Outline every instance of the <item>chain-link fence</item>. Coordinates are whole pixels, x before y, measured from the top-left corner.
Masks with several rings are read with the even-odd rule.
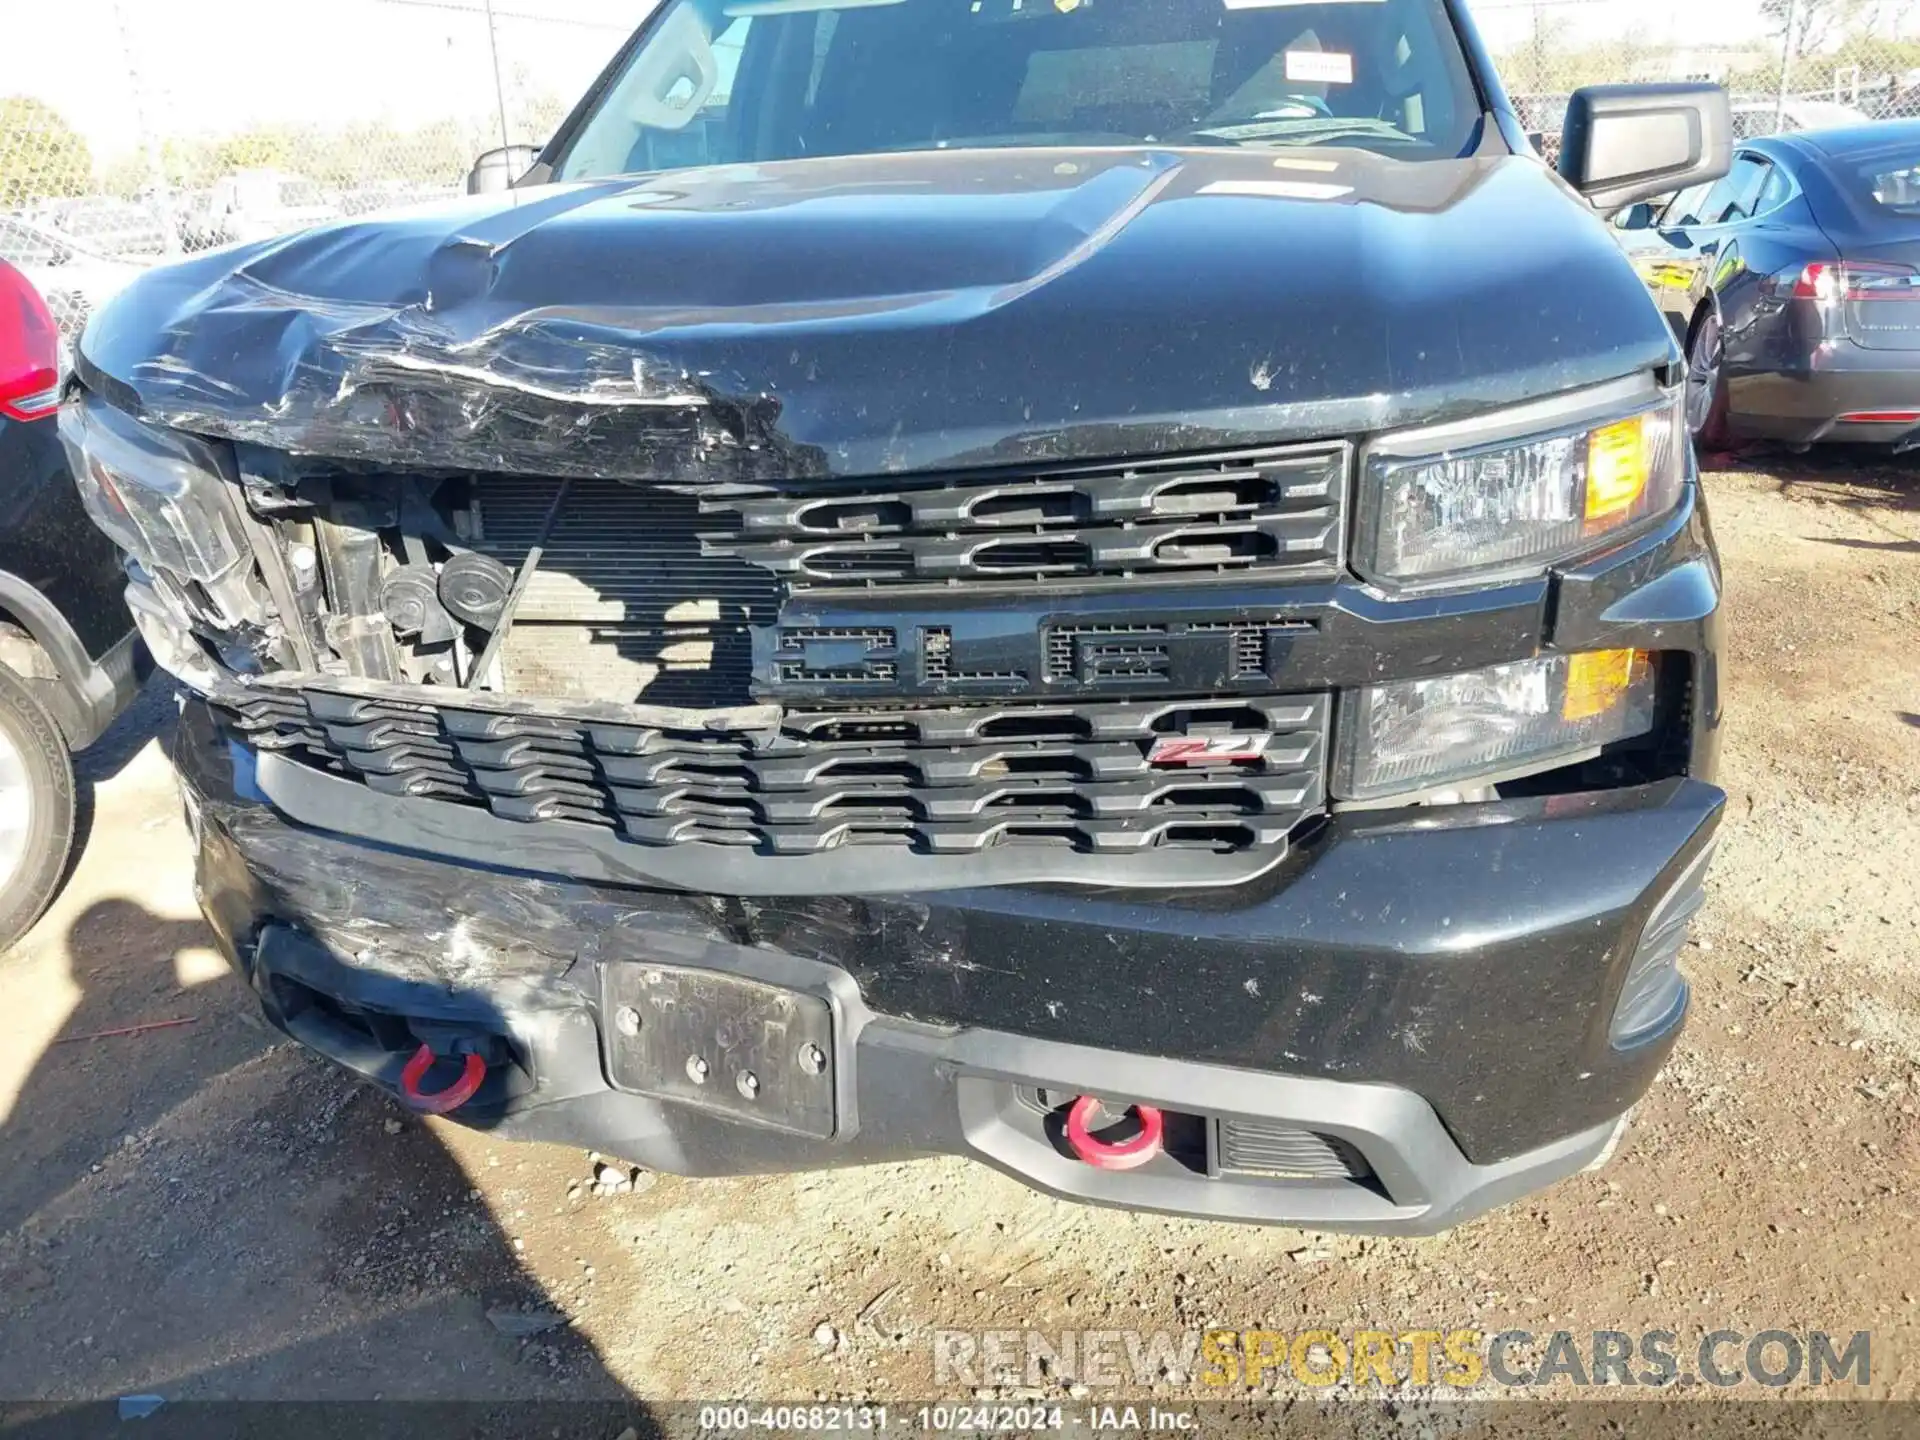
[[[1737,138],[1920,114],[1920,4],[1909,0],[1713,0],[1685,6],[1638,4],[1631,0],[1477,0],[1473,8],[1518,111],[1550,159],[1554,157],[1569,94],[1583,84],[1699,80],[1723,84],[1731,94]]]
[[[0,254],[34,278],[68,334],[77,331],[89,309],[139,267],[163,258],[398,204],[458,194],[477,155],[496,146],[542,142],[643,16],[652,0],[333,0],[323,5],[261,4],[256,0],[63,0],[8,19],[0,59]]]
[[[403,202],[457,193],[475,156],[496,145],[541,142],[650,6],[652,0],[333,0],[325,5],[260,4],[258,0],[61,0],[10,19],[0,58],[0,254],[42,277],[71,322],[134,264]],[[1730,88],[1741,135],[1920,112],[1920,0],[1698,0],[1684,8],[1662,0],[1472,0],[1475,14],[1523,118],[1551,157],[1570,91],[1591,82],[1710,79]]]

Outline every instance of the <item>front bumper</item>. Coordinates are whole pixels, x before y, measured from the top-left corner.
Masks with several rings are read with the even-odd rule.
[[[1163,893],[1024,887],[865,897],[744,900],[566,881],[348,839],[291,823],[259,791],[254,759],[194,700],[183,715],[177,757],[198,842],[201,901],[225,950],[287,1033],[390,1090],[422,1038],[479,1037],[496,1063],[457,1119],[507,1135],[589,1145],[666,1172],[706,1175],[816,1168],[951,1152],[983,1160],[1045,1191],[1099,1203],[1220,1218],[1399,1233],[1432,1232],[1579,1169],[1598,1157],[1672,1048],[1686,995],[1623,1049],[1608,1036],[1616,1000],[1646,932],[1695,898],[1724,797],[1689,778],[1604,793],[1410,812],[1336,815],[1278,869],[1240,887]],[[639,965],[747,975],[826,1004],[835,1052],[831,1133],[795,1135],[612,1085],[604,995],[610,968]],[[1228,1125],[1311,1135],[1359,1161],[1340,1175],[1227,1169],[1216,1146],[1121,1173],[1090,1168],[1061,1148],[1036,1091],[1163,1106],[1218,1134]]]
[[[73,699],[74,725],[67,735],[72,749],[84,749],[96,742],[131,704],[153,671],[151,658],[138,634],[130,632],[80,675],[65,679]]]

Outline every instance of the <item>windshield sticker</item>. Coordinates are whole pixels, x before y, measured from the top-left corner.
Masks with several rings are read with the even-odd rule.
[[[1342,52],[1287,50],[1285,54],[1285,76],[1288,81],[1347,85],[1353,82],[1352,55]]]

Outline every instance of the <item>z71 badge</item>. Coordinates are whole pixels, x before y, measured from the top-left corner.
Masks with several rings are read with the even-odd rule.
[[[1149,764],[1167,766],[1203,766],[1256,760],[1265,755],[1271,736],[1265,733],[1232,733],[1223,735],[1161,737],[1155,741],[1148,755]]]

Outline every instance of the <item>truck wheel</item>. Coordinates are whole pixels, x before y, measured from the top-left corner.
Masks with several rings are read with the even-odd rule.
[[[1723,336],[1721,320],[1716,309],[1709,305],[1696,320],[1688,347],[1685,403],[1687,422],[1698,449],[1708,451],[1725,449],[1728,438],[1728,399],[1723,368]]]
[[[75,836],[75,784],[71,760],[63,738],[51,717],[12,672],[0,666],[0,959],[46,910],[64,878]]]

